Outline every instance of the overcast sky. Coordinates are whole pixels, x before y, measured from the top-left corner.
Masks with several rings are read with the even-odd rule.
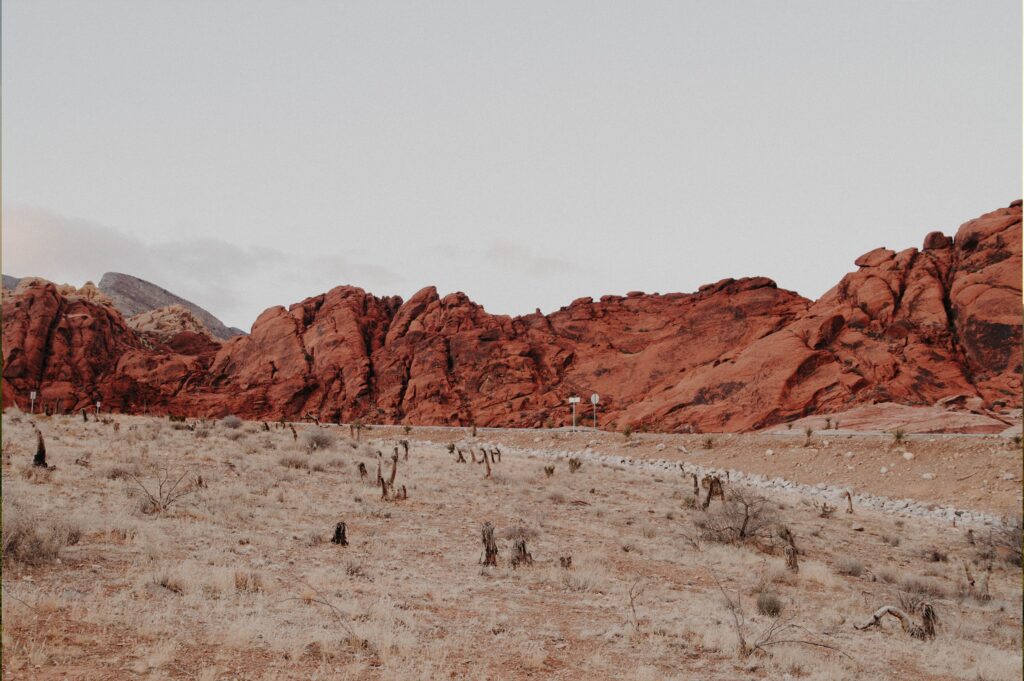
[[[4,0],[2,20],[3,272],[80,284],[109,270],[134,273],[190,299],[246,331],[260,311],[346,284],[406,298],[427,284],[462,291],[494,313],[549,312],[583,295],[686,291],[725,277],[764,275],[811,298],[826,292],[871,247],[915,247],[934,228],[950,233],[968,219],[1007,204],[1021,195],[1021,5],[1019,0],[748,1],[417,2]]]

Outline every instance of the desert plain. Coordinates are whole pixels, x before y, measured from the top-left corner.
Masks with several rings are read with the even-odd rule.
[[[1002,680],[1021,676],[1020,438],[1006,435],[859,434],[825,430],[725,435],[670,435],[584,431],[317,425],[312,423],[176,420],[152,416],[33,416],[8,408],[3,417],[3,671],[5,679],[632,679],[923,679]],[[486,522],[494,528],[495,565],[488,565],[482,532]],[[885,605],[906,613],[908,629],[890,615],[863,629]],[[47,467],[33,466],[39,432],[46,446]],[[716,477],[725,493],[704,505]],[[344,523],[346,544],[332,543],[338,523]],[[926,609],[935,634],[922,632]]]

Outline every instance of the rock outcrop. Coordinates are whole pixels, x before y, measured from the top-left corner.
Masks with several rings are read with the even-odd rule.
[[[183,307],[190,311],[214,337],[223,340],[245,334],[241,330],[226,326],[223,322],[201,307],[164,289],[149,282],[127,274],[108,272],[103,275],[98,288],[112,299],[113,303],[125,317],[131,317],[147,312],[176,305]]]
[[[211,336],[210,331],[186,308],[180,305],[172,305],[134,315],[126,320],[129,327],[142,334],[149,334],[162,341],[169,341],[182,332],[188,332],[199,335]]]
[[[130,326],[110,303],[63,293],[50,283],[33,280],[4,300],[4,400],[27,404],[27,390],[40,389],[44,399],[77,406],[100,396],[113,409],[217,416],[229,413],[261,419],[316,417],[322,420],[526,427],[567,423],[566,396],[601,394],[600,426],[695,432],[750,430],[875,403],[965,405],[996,415],[1021,406],[1021,207],[1017,203],[964,224],[954,238],[929,233],[921,249],[871,251],[856,260],[857,268],[817,301],[808,300],[763,278],[724,280],[689,294],[633,294],[578,300],[556,312],[512,317],[490,314],[459,292],[442,296],[430,286],[406,301],[343,286],[288,307],[269,308],[256,320],[250,335],[215,343],[178,313],[174,323]],[[584,400],[580,422],[591,420],[589,405]]]

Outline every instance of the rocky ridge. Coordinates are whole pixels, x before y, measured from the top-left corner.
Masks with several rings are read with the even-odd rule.
[[[38,388],[46,399],[69,407],[101,396],[111,408],[126,411],[154,410],[211,417],[230,413],[261,419],[316,417],[320,420],[529,427],[567,423],[566,396],[601,393],[601,426],[684,432],[755,430],[814,414],[825,414],[883,401],[918,406],[969,400],[996,414],[1021,407],[1021,206],[1019,201],[962,225],[953,239],[933,231],[920,249],[874,250],[855,260],[857,267],[819,300],[810,301],[762,277],[719,281],[691,294],[631,294],[579,299],[551,315],[493,316],[460,292],[442,296],[431,286],[405,301],[345,285],[295,304],[267,309],[254,323],[251,334],[216,343],[188,330],[158,338],[132,330],[113,306],[65,295],[51,284],[32,282],[4,300],[4,402],[23,402],[26,390]]]

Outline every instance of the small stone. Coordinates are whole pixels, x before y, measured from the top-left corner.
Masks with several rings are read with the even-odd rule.
[[[765,451],[765,455],[768,456],[772,456],[774,453],[773,449],[768,449]]]
[[[914,459],[914,454],[910,452],[904,451],[902,455],[905,461],[910,461]]]
[[[854,531],[860,532],[864,531],[864,526],[860,524],[855,524],[850,527]]]
[[[1006,472],[1001,476],[1002,479],[1007,481],[1011,481],[1015,479],[1015,477],[1012,473]]]
[[[666,447],[666,445],[662,443],[660,443],[655,447],[656,451],[663,451]]]
[[[880,474],[885,474],[888,472],[888,468],[884,466],[883,465],[880,469]]]
[[[936,476],[932,473],[925,473],[920,477],[925,480],[933,480]]]
[[[854,453],[850,451],[846,451],[843,456],[848,459],[852,458],[854,455]]]

